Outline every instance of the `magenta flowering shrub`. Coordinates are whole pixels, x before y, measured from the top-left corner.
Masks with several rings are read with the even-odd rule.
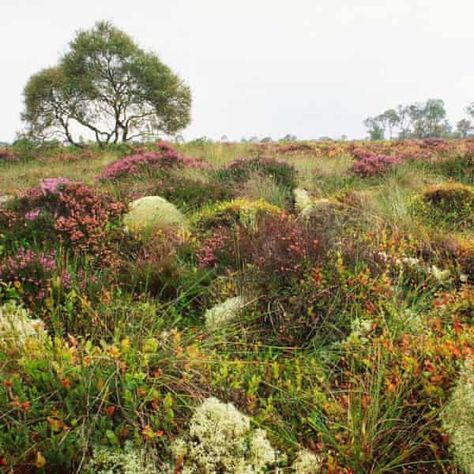
[[[4,258],[0,265],[0,282],[12,285],[27,305],[32,306],[39,304],[49,295],[53,278],[60,277],[60,282],[62,287],[68,289],[71,285],[70,276],[67,271],[61,271],[54,251],[44,252],[38,252],[21,247],[14,255]]]
[[[8,230],[13,240],[18,239],[49,245],[57,241],[72,250],[74,254],[89,254],[106,261],[110,257],[109,240],[109,230],[117,223],[125,210],[125,206],[108,195],[96,191],[90,187],[80,182],[72,182],[65,178],[50,178],[44,180],[38,187],[32,188],[15,200],[8,210],[8,216],[14,219],[14,225],[10,228],[4,228],[0,218],[0,232]]]
[[[184,155],[175,150],[172,146],[164,142],[161,142],[156,145],[156,151],[143,151],[133,155],[127,156],[116,161],[106,167],[99,177],[100,180],[107,181],[114,181],[121,178],[133,176],[134,177],[151,172],[165,172],[173,168],[183,168],[187,167],[194,168],[204,168],[208,165],[204,162]]]
[[[401,163],[402,161],[400,157],[380,154],[373,154],[369,152],[361,153],[363,152],[354,153],[358,160],[352,165],[351,170],[354,174],[363,178],[382,175],[389,171],[392,167]]]

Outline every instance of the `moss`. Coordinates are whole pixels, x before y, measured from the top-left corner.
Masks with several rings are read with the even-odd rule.
[[[130,210],[124,217],[124,223],[129,230],[133,232],[141,232],[149,230],[163,229],[175,227],[185,227],[186,222],[185,217],[175,206],[162,197],[156,196],[147,196],[134,201],[130,205]]]
[[[455,387],[450,400],[443,415],[443,428],[448,433],[453,454],[455,459],[461,468],[468,474],[474,474],[474,360],[470,359],[466,364]]]
[[[234,224],[238,222],[243,223],[250,223],[255,221],[256,219],[265,215],[280,215],[284,211],[278,207],[261,200],[253,201],[245,199],[237,199],[230,201],[226,201],[207,208],[203,210],[195,216],[194,225],[200,230],[206,230],[218,226],[225,226]]]

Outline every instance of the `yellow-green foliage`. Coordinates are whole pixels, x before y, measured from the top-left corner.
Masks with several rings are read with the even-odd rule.
[[[196,227],[203,229],[207,229],[214,226],[223,225],[228,225],[237,222],[252,224],[259,217],[266,215],[278,215],[282,213],[282,209],[263,200],[252,201],[247,199],[237,199],[235,200],[222,202],[207,208],[196,215],[195,220]]]
[[[183,214],[172,204],[162,197],[156,196],[147,196],[134,201],[130,205],[130,210],[124,217],[124,223],[128,229],[134,232],[140,232],[159,229],[163,229],[177,227],[184,227],[186,222]]]
[[[458,183],[448,183],[429,187],[420,197],[414,200],[414,209],[420,214],[433,221],[435,225],[443,224],[456,225],[460,229],[471,228],[474,224],[474,191],[472,187]]]
[[[456,460],[464,471],[468,474],[474,474],[474,360],[469,360],[462,372],[443,415],[443,426],[450,438],[450,443]]]

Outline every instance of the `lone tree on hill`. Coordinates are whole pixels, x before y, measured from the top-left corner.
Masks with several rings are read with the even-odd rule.
[[[140,49],[128,35],[108,22],[99,22],[92,29],[80,31],[69,45],[69,49],[56,66],[42,70],[31,77],[24,89],[25,109],[21,117],[27,123],[29,135],[35,139],[63,138],[72,144],[79,144],[75,137],[88,130],[100,145],[156,137],[158,133],[173,134],[184,128],[190,121],[191,93],[188,86],[153,54]]]

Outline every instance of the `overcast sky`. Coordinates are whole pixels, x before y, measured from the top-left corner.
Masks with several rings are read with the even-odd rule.
[[[193,94],[192,123],[183,134],[187,138],[206,136],[218,138],[224,134],[233,139],[255,136],[279,138],[288,133],[295,134],[300,138],[339,137],[344,134],[351,137],[364,137],[363,119],[398,104],[424,100],[431,97],[444,99],[452,122],[462,118],[466,104],[474,99],[474,0],[129,0],[0,0],[0,82],[0,140],[13,140],[16,132],[21,129],[22,90],[30,75],[45,67],[54,65],[78,29],[91,27],[99,19],[109,20],[132,36],[145,49],[152,50],[190,85]]]

